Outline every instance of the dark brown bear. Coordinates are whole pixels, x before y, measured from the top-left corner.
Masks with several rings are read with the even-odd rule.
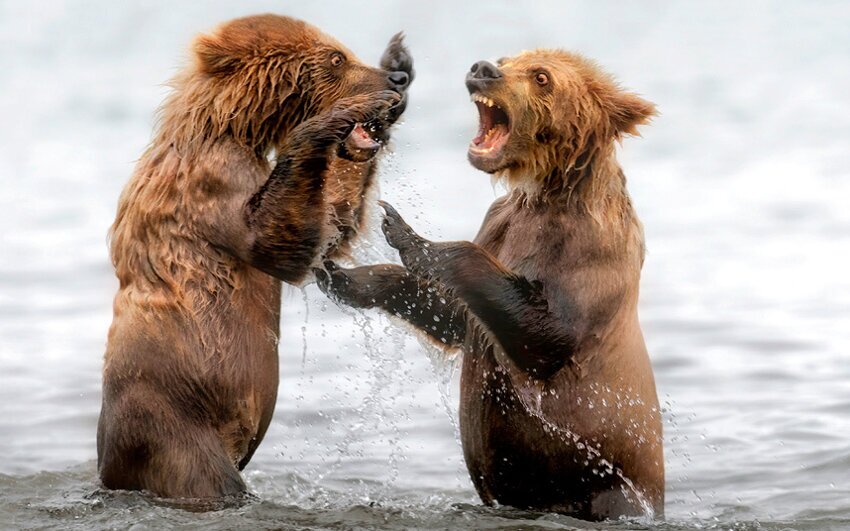
[[[174,80],[174,90],[162,108],[158,130],[121,197],[117,217],[111,231],[111,255],[121,287],[116,295],[103,372],[103,402],[98,428],[98,469],[105,488],[146,490],[163,497],[216,498],[245,491],[240,474],[264,436],[274,409],[278,384],[278,343],[281,282],[302,282],[319,254],[336,255],[356,232],[363,210],[362,200],[374,180],[374,155],[405,106],[404,94],[412,75],[412,62],[398,35],[392,40],[378,69],[365,65],[340,43],[304,22],[280,16],[264,15],[234,20],[193,42],[193,62]],[[277,152],[277,162],[272,171],[267,156]]]
[[[499,61],[498,66],[485,61],[474,64],[465,81],[480,114],[479,132],[468,148],[472,165],[506,181],[511,192],[492,205],[474,242],[430,242],[414,233],[388,204],[384,230],[390,244],[398,249],[404,266],[380,265],[345,270],[326,262],[327,273],[317,272],[322,287],[335,298],[359,307],[380,307],[413,324],[440,344],[463,351],[459,415],[464,455],[473,483],[484,502],[561,512],[585,519],[616,518],[623,515],[663,514],[664,474],[661,421],[653,375],[637,315],[639,279],[644,257],[643,231],[627,193],[624,175],[615,157],[615,143],[654,115],[654,105],[624,91],[594,64],[577,55],[561,51],[537,50]]]

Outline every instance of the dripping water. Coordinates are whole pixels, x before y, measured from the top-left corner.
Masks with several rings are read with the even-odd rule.
[[[527,412],[541,422],[546,432],[557,436],[562,443],[574,445],[579,451],[585,451],[589,467],[591,462],[597,465],[593,470],[600,475],[615,475],[624,483],[621,487],[624,497],[633,496],[643,511],[646,518],[652,520],[655,514],[654,509],[644,495],[624,473],[621,469],[614,467],[613,463],[602,457],[600,450],[571,430],[558,425],[547,419],[543,411],[543,400],[545,392],[542,381],[527,379],[527,385],[514,385],[520,403]],[[512,382],[516,381],[511,377]]]
[[[308,345],[307,340],[307,327],[309,323],[310,308],[309,299],[306,287],[305,285],[300,288],[305,310],[304,313],[304,320],[301,327],[302,345],[302,370],[306,365]]]

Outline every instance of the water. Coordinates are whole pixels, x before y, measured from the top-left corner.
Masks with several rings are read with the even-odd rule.
[[[519,8],[507,3],[402,3],[212,2],[176,5],[162,0],[133,5],[94,1],[0,4],[0,289],[0,528],[261,528],[688,529],[838,529],[850,527],[850,320],[850,208],[850,32],[850,7],[838,2],[730,2],[676,3],[552,2]],[[100,402],[100,368],[115,286],[104,241],[120,191],[150,136],[154,112],[192,34],[233,16],[264,11],[295,13],[339,37],[366,60],[376,61],[391,34],[404,28],[418,63],[411,104],[382,175],[382,193],[416,228],[433,239],[471,238],[495,195],[488,179],[465,163],[465,147],[475,128],[475,113],[461,82],[470,64],[538,45],[561,45],[590,55],[661,107],[662,114],[640,139],[627,140],[621,156],[638,211],[645,224],[649,251],[642,283],[641,316],[664,410],[667,477],[667,520],[586,524],[566,517],[481,506],[466,475],[454,423],[458,379],[446,361],[434,361],[416,339],[373,312],[342,311],[312,287],[286,290],[282,321],[281,384],[276,416],[245,476],[257,500],[211,513],[192,513],[133,494],[97,491],[94,437]],[[372,260],[389,255],[378,239],[361,252]]]

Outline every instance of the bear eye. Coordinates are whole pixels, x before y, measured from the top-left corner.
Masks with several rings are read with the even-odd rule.
[[[547,73],[543,72],[538,72],[535,76],[535,81],[536,81],[538,85],[543,86],[547,85],[549,82],[549,76]]]
[[[342,65],[345,61],[345,57],[339,52],[335,52],[331,55],[330,64],[334,67],[338,67]]]

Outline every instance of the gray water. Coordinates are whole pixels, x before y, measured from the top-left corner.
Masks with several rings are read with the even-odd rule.
[[[563,2],[519,4],[455,2],[308,3],[304,2],[0,2],[0,528],[264,529],[437,528],[850,529],[850,252],[850,5],[839,2]],[[338,310],[314,288],[286,290],[283,310],[279,401],[271,429],[244,475],[257,500],[211,513],[191,513],[134,494],[101,492],[96,481],[94,436],[100,401],[100,369],[115,285],[105,243],[118,195],[150,136],[154,112],[193,35],[231,17],[265,11],[295,15],[313,22],[349,45],[362,59],[375,62],[392,32],[404,29],[417,62],[411,105],[381,174],[382,192],[422,234],[439,239],[470,239],[499,190],[465,162],[466,145],[476,129],[476,113],[461,82],[470,64],[537,46],[562,46],[596,58],[630,87],[658,104],[662,114],[640,139],[627,139],[620,155],[648,241],[640,311],[664,409],[667,474],[667,518],[662,521],[638,520],[589,525],[567,517],[481,506],[467,477],[454,422],[458,386],[447,360],[433,360],[416,339],[376,314]],[[366,256],[392,258],[377,238]]]

